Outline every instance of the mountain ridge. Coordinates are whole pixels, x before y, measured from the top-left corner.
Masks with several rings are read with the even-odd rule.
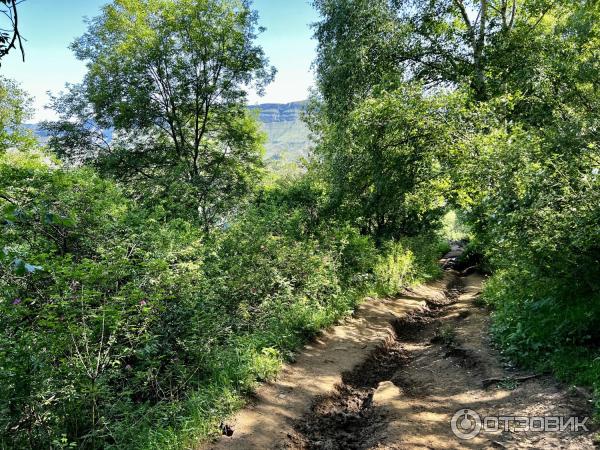
[[[301,118],[301,114],[308,102],[307,100],[284,103],[266,103],[248,106],[251,111],[256,111],[263,130],[267,135],[265,146],[266,153],[264,158],[274,160],[283,159],[296,160],[307,154],[310,147],[309,130]],[[29,123],[23,125],[32,131],[41,143],[47,142],[49,135],[39,127],[39,123]]]
[[[293,121],[300,119],[301,114],[308,102],[306,99],[302,101],[297,101],[286,103],[266,103],[248,106],[251,111],[259,110],[259,118],[261,122],[266,123],[278,122]]]

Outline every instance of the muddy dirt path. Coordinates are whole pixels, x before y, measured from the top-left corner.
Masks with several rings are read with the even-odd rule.
[[[257,392],[255,401],[228,423],[234,430],[233,437],[225,437],[203,448],[218,449],[319,449],[327,450],[378,449],[542,448],[593,449],[592,432],[540,432],[482,431],[473,439],[461,440],[452,432],[451,419],[458,410],[472,409],[482,416],[586,416],[590,414],[590,405],[585,391],[568,389],[549,377],[519,372],[501,363],[501,355],[489,345],[489,314],[478,302],[483,278],[476,274],[464,276],[449,268],[442,280],[406,291],[404,295],[394,299],[372,299],[364,303],[352,318],[328,331],[300,353],[295,363],[285,367],[277,381],[262,386]],[[459,431],[468,432],[474,421],[462,422],[462,415],[458,422]],[[443,262],[448,268],[460,250],[456,248]]]

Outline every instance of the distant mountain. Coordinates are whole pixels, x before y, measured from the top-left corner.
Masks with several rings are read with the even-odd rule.
[[[307,155],[310,145],[309,132],[306,126],[301,120],[300,116],[307,102],[300,101],[284,104],[269,103],[250,106],[250,110],[257,111],[262,126],[268,137],[266,145],[266,159],[284,159],[295,160],[302,156]],[[43,144],[47,141],[49,136],[44,130],[40,129],[38,124],[26,124],[25,126],[33,132]],[[107,137],[110,141],[112,133],[108,132]]]
[[[251,106],[250,109],[254,111],[258,111],[259,119],[263,126],[264,131],[267,133],[268,139],[266,146],[266,159],[280,159],[283,157],[293,160],[297,159],[302,156],[306,156],[310,147],[309,130],[301,119],[301,114],[308,102],[304,101],[281,104],[270,103]]]
[[[306,106],[307,101],[297,101],[299,102],[283,103],[285,104],[277,103],[268,103],[250,106],[250,110],[258,110],[260,119],[262,123],[282,122],[297,121],[300,117],[300,115]]]

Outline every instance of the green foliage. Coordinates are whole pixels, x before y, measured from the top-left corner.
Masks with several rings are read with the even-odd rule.
[[[406,237],[396,241],[386,242],[377,258],[374,270],[377,292],[387,296],[392,296],[401,292],[404,287],[411,284],[426,282],[442,275],[442,270],[437,263],[438,258],[448,250],[443,242],[434,235],[423,235],[418,237]]]
[[[528,74],[516,72],[504,87],[509,92],[472,107],[464,117],[465,125],[454,149],[455,200],[462,208],[479,252],[484,254],[487,265],[494,273],[485,290],[485,298],[494,308],[494,330],[499,343],[506,353],[521,364],[551,371],[567,381],[598,387],[598,329],[600,314],[600,246],[600,177],[600,157],[597,132],[600,98],[597,94],[597,77],[591,74],[596,69],[600,29],[597,25],[598,5],[592,2],[573,4],[566,1],[560,15],[547,13],[531,35],[533,54],[527,65]]]
[[[54,102],[62,120],[46,126],[53,132],[52,149],[71,163],[70,169],[38,149],[30,149],[18,133],[25,108],[18,109],[23,93],[6,83],[2,118],[6,137],[0,162],[0,446],[16,448],[178,448],[215,432],[218,421],[236,409],[256,383],[273,377],[284,360],[309,337],[353,311],[367,291],[393,296],[408,284],[439,276],[440,239],[433,233],[444,211],[449,180],[442,172],[459,96],[428,96],[421,85],[399,83],[401,73],[392,57],[394,48],[393,20],[388,3],[348,2],[337,12],[335,2],[319,2],[336,23],[321,23],[321,42],[338,39],[320,63],[320,86],[333,89],[324,96],[324,115],[316,115],[315,129],[324,137],[317,160],[307,163],[307,172],[260,184],[262,135],[245,105],[247,85],[264,86],[273,76],[261,48],[255,45],[257,17],[246,0],[115,0],[90,22],[88,32],[73,44],[76,56],[89,64],[85,80]],[[340,55],[352,64],[329,67]],[[358,30],[344,26],[346,16]]]
[[[431,342],[440,343],[444,345],[449,348],[456,347],[457,340],[456,331],[452,325],[448,324],[444,324],[440,326]]]
[[[88,168],[68,170],[42,152],[10,150],[0,155],[0,212],[2,231],[0,240],[0,442],[3,447],[157,448],[184,446],[189,440],[215,432],[217,421],[241,405],[243,396],[259,381],[273,377],[286,357],[309,337],[353,310],[366,291],[374,288],[383,260],[385,265],[385,285],[397,289],[425,275],[439,255],[428,240],[407,242],[390,247],[391,259],[380,256],[373,239],[344,224],[322,219],[327,197],[320,181],[309,174],[294,180],[280,180],[263,189],[254,202],[226,226],[207,237],[191,221],[165,219],[162,208],[143,209],[126,197],[120,188]]]
[[[497,272],[486,285],[484,296],[486,302],[494,307],[494,331],[497,341],[506,355],[523,366],[543,371],[551,371],[564,381],[594,387],[600,386],[600,353],[597,348],[597,344],[600,339],[598,332],[600,328],[600,297],[598,293],[592,294],[581,289],[573,288],[573,284],[551,277],[541,277],[533,273],[515,269],[506,269]]]
[[[450,186],[442,168],[442,161],[448,138],[452,132],[452,99],[444,97],[429,98],[424,95],[420,85],[408,85],[391,92],[380,92],[377,96],[361,102],[348,117],[343,126],[336,126],[326,131],[316,153],[322,158],[326,178],[331,185],[331,198],[337,214],[355,223],[365,234],[373,234],[380,240],[424,233],[437,228],[444,213],[444,191]]]
[[[0,153],[10,148],[33,145],[34,139],[30,132],[23,126],[25,122],[31,118],[32,113],[31,104],[31,100],[27,93],[22,90],[16,82],[0,76]]]
[[[494,273],[486,292],[495,309],[495,331],[505,351],[522,363],[548,362],[548,367],[563,377],[597,386],[598,309],[600,270],[600,214],[599,91],[600,7],[598,2],[527,0],[518,2],[457,0],[368,2],[360,0],[326,0],[314,2],[324,18],[316,27],[319,55],[316,61],[318,92],[309,106],[308,125],[321,140],[316,150],[329,184],[334,207],[367,234],[397,238],[405,234],[420,234],[434,227],[448,207],[459,210],[473,240],[464,261],[479,262]],[[385,261],[406,265],[408,256],[396,257],[393,247],[381,263],[385,274]],[[578,370],[568,370],[569,363]]]
[[[467,239],[469,236],[469,230],[461,216],[456,210],[449,210],[442,219],[442,227],[440,231],[441,236],[450,241],[459,241]]]
[[[516,88],[525,90],[525,86],[539,75],[536,70],[542,48],[549,49],[546,33],[557,18],[565,15],[577,2],[556,2],[549,0],[500,1],[484,0],[434,0],[426,3],[410,0],[398,0],[393,2],[397,19],[398,48],[397,60],[410,70],[411,77],[429,83],[454,85],[467,89],[475,101],[485,101],[499,94],[509,92]]]
[[[252,181],[260,176],[263,137],[254,119],[246,109],[246,89],[253,85],[260,91],[275,75],[261,48],[255,44],[257,33],[257,15],[246,0],[116,0],[104,7],[101,15],[90,21],[88,31],[71,45],[77,58],[87,62],[88,72],[82,84],[71,86],[68,93],[54,100],[54,108],[60,115],[60,121],[44,125],[53,137],[48,144],[61,156],[72,162],[94,164],[104,172],[132,186],[135,197],[146,199],[150,205],[160,200],[171,215],[199,221],[207,231],[235,209],[252,188]],[[107,139],[106,129],[114,129],[111,140]]]
[[[323,19],[315,25],[315,38],[318,42],[318,50],[315,62],[317,84],[321,100],[320,111],[331,123],[341,124],[358,103],[371,96],[374,90],[382,87],[392,90],[400,86],[404,68],[398,66],[397,52],[399,44],[394,13],[388,0],[314,0],[313,3]]]
[[[1,189],[10,200],[1,202],[0,209],[4,222],[0,245],[3,249],[1,287],[2,349],[2,441],[18,446],[45,446],[64,435],[85,447],[99,447],[101,442],[110,442],[119,431],[118,418],[131,413],[136,403],[150,405],[181,396],[181,390],[195,369],[185,364],[186,360],[202,358],[197,340],[208,318],[193,299],[199,282],[194,275],[195,263],[188,261],[188,255],[197,244],[196,232],[187,224],[174,222],[163,226],[151,217],[143,220],[113,184],[102,180],[89,170],[66,172],[39,154],[9,152],[0,159]],[[24,261],[35,270],[19,271],[16,260]]]
[[[482,253],[492,274],[483,295],[494,310],[494,331],[503,352],[520,363],[553,372],[567,380],[599,387],[600,297],[600,183],[598,65],[600,8],[596,2],[525,0],[509,9],[509,2],[315,0],[323,19],[315,28],[320,52],[316,62],[318,92],[307,107],[306,122],[319,141],[312,160],[260,183],[262,134],[245,104],[248,85],[263,87],[274,75],[260,47],[255,46],[257,17],[246,0],[114,0],[72,47],[89,68],[85,81],[54,102],[62,120],[49,126],[54,152],[83,167],[68,168],[32,145],[21,125],[27,114],[25,94],[5,79],[0,84],[0,444],[1,448],[180,448],[215,432],[219,420],[239,407],[256,382],[273,378],[282,363],[308,338],[350,312],[367,292],[393,296],[408,284],[440,275],[436,259],[449,248],[438,238],[442,216],[456,208],[473,239],[465,258],[474,262]],[[451,342],[451,332],[441,329],[440,339]],[[450,216],[447,232],[456,233]]]

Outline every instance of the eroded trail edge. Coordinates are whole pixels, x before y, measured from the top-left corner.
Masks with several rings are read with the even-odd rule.
[[[344,323],[329,330],[300,354],[295,364],[286,367],[277,381],[264,385],[258,390],[255,402],[230,421],[235,435],[212,444],[207,448],[248,449],[399,449],[428,448],[443,449],[466,448],[593,448],[591,432],[572,432],[516,433],[508,431],[482,433],[468,441],[458,439],[452,432],[450,421],[456,411],[465,408],[473,409],[483,416],[588,416],[591,408],[584,391],[567,389],[551,378],[519,372],[502,363],[501,355],[489,344],[489,314],[480,304],[482,277],[474,273],[464,276],[451,268],[452,254],[446,260],[448,268],[444,278],[428,285],[410,289],[396,299],[373,299],[364,303],[354,316]]]

